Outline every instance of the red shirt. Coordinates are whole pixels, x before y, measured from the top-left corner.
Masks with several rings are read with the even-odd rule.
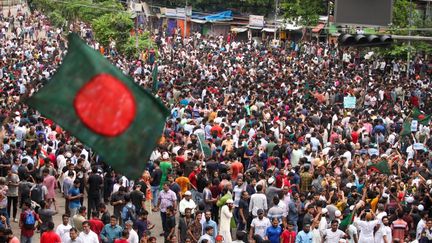
[[[296,233],[293,231],[289,232],[286,228],[281,235],[282,241],[281,243],[294,243],[296,238]]]
[[[188,177],[189,180],[192,185],[194,185],[194,187],[197,187],[197,181],[196,176],[199,172],[192,171]]]
[[[129,243],[128,240],[129,239],[117,239],[113,242],[116,243]]]
[[[98,235],[99,241],[100,239],[100,234],[104,226],[103,222],[99,219],[98,218],[95,218],[88,220],[90,225],[90,229]]]
[[[21,235],[22,235],[29,238],[33,236],[35,228],[31,229],[26,229],[28,228],[24,227],[24,224],[26,217],[27,212],[31,211],[32,214],[33,212],[35,219],[35,227],[37,223],[38,220],[39,222],[39,216],[32,210],[28,209],[20,214],[20,226],[22,223],[23,227],[21,227]]]
[[[236,180],[239,173],[242,173],[243,169],[243,165],[242,163],[237,161],[237,162],[232,163],[231,165],[232,175],[231,175],[233,180]]]
[[[61,243],[61,240],[59,236],[53,231],[48,231],[43,233],[41,238],[40,241],[42,243]]]

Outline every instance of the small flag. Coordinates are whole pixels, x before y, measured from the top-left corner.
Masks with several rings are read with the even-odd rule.
[[[432,116],[430,113],[430,115],[426,115],[420,111],[416,106],[412,111],[411,116],[413,119],[418,120],[419,124],[421,124],[427,126],[431,120]]]
[[[155,65],[152,72],[152,82],[153,80],[152,90],[153,94],[156,94],[158,90],[158,66],[156,63]]]
[[[101,55],[88,46],[75,34],[69,34],[68,39],[68,52],[57,72],[49,83],[27,100],[28,104],[39,111],[44,116],[53,120],[84,143],[91,147],[100,155],[117,171],[132,179],[140,177],[164,127],[165,119],[169,114],[165,106],[148,92],[144,90],[129,77],[125,76],[122,72]]]
[[[205,141],[204,134],[200,133],[197,136],[200,144],[200,148],[203,153],[204,153],[205,157],[211,157],[212,152],[210,147],[209,146]]]
[[[390,175],[391,173],[388,163],[386,160],[383,160],[383,161],[373,164],[372,164],[367,167],[369,171],[375,171],[383,174]]]

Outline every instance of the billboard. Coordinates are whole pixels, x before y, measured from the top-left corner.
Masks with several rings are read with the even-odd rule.
[[[393,0],[336,0],[335,5],[335,22],[338,24],[348,24],[364,26],[387,26],[391,24],[392,18],[392,14]]]

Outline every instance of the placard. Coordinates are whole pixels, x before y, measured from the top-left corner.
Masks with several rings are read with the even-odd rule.
[[[344,97],[344,103],[343,101],[344,108],[352,109],[356,107],[356,97],[352,96],[346,96],[348,97]]]
[[[416,132],[418,127],[418,121],[416,120],[412,120],[411,125],[411,130],[412,132]]]

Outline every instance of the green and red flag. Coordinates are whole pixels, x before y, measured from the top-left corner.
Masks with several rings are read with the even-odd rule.
[[[367,166],[368,171],[373,171],[388,175],[392,174],[391,173],[387,160],[382,160],[382,161],[377,163],[371,164]]]
[[[416,107],[412,110],[411,115],[411,117],[419,122],[419,124],[421,124],[427,126],[431,120],[432,116],[431,114],[427,115],[423,113]]]
[[[125,75],[105,58],[88,46],[75,34],[69,34],[68,39],[68,52],[58,70],[47,85],[46,85],[26,101],[28,105],[36,109],[44,116],[53,120],[103,157],[106,162],[112,166],[115,170],[132,179],[140,177],[151,154],[164,128],[165,120],[169,113],[165,106],[147,91],[143,89],[129,77]]]

